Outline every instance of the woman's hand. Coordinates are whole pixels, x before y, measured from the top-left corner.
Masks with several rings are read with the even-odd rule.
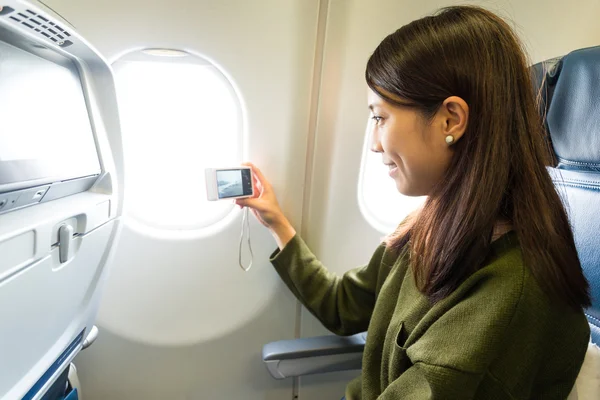
[[[243,165],[251,167],[254,179],[254,196],[251,198],[235,199],[235,203],[242,207],[249,207],[259,222],[269,229],[273,235],[280,249],[281,249],[295,236],[296,232],[283,213],[279,205],[272,187],[259,169],[251,163],[244,163]]]

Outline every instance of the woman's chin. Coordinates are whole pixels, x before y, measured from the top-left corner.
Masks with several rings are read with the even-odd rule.
[[[410,191],[405,182],[397,177],[397,178],[393,179],[395,180],[396,187],[398,192],[403,195],[408,196],[409,196]]]
[[[397,190],[402,196],[417,197],[424,196],[424,194],[419,190],[413,186],[407,184],[407,182],[396,177],[395,181]]]

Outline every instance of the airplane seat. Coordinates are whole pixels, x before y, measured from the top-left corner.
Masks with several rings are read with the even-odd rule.
[[[593,302],[592,306],[585,311],[590,325],[592,342],[600,344],[600,138],[600,46],[573,51],[565,56],[536,64],[533,68],[542,99],[542,112],[546,116],[545,120],[556,159],[556,165],[549,168],[556,186],[566,204],[581,264],[589,283]]]
[[[600,350],[597,346],[600,342],[600,122],[600,46],[574,50],[565,56],[538,63],[532,67],[535,87],[540,96],[540,112],[542,113],[554,153],[556,164],[548,168],[567,209],[580,261],[585,275],[589,283],[592,300],[592,306],[585,310],[591,333],[590,342],[582,367],[568,400],[600,398]]]

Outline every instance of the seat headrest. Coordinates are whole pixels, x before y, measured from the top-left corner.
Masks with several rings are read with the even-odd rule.
[[[600,171],[600,46],[573,51],[562,58],[553,59],[536,64],[532,67],[535,84],[540,90],[543,111],[546,115],[546,123],[557,159],[559,169]]]

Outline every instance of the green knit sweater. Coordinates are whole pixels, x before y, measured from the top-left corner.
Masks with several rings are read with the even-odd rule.
[[[565,399],[571,390],[584,359],[590,333],[584,313],[552,304],[543,292],[524,263],[516,234],[511,232],[493,242],[487,264],[467,279],[450,296],[434,305],[417,289],[405,252],[398,256],[381,245],[366,266],[349,271],[340,277],[327,271],[298,235],[281,250],[273,254],[271,261],[284,282],[303,304],[331,331],[340,335],[349,335],[369,330],[363,357],[362,375],[347,386],[346,400],[497,399]]]

